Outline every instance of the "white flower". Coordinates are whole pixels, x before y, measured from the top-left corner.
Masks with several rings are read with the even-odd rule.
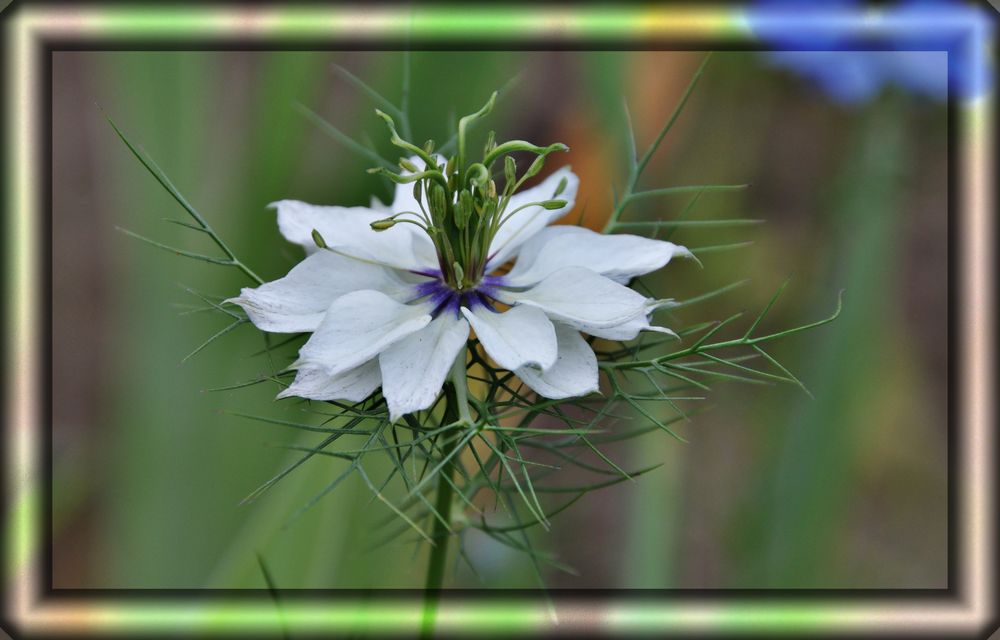
[[[372,231],[371,223],[420,208],[411,185],[398,185],[391,208],[374,201],[372,207],[317,206],[291,200],[276,201],[278,227],[286,239],[304,247],[307,257],[282,278],[255,288],[245,288],[231,301],[241,306],[258,329],[279,333],[312,332],[298,354],[296,379],[278,397],[296,396],[316,400],[362,401],[381,386],[392,419],[433,405],[457,356],[465,350],[471,326],[486,352],[500,368],[510,370],[539,395],[555,399],[584,395],[598,390],[597,358],[580,332],[602,338],[628,341],[644,330],[672,332],[649,324],[648,316],[658,303],[625,286],[631,278],[659,269],[677,255],[691,256],[685,247],[632,235],[603,235],[581,227],[550,224],[572,209],[579,179],[565,167],[535,187],[513,194],[505,211],[513,212],[489,241],[488,259],[478,280],[456,290],[442,274],[444,264],[428,234],[416,224],[399,223],[384,231]],[[512,260],[516,261],[508,273],[497,276],[497,269]],[[327,248],[318,249],[312,231],[317,230]],[[566,205],[553,208],[551,200],[556,194]],[[550,208],[539,205],[517,207],[546,200]]]

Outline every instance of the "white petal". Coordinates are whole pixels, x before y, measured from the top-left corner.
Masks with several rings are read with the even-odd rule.
[[[378,356],[382,374],[382,392],[386,399],[390,413],[390,419],[394,421],[403,415],[428,408],[434,403],[450,370],[460,351],[464,351],[469,334],[469,323],[451,313],[445,313],[440,315],[424,328],[411,334],[387,348]]]
[[[377,360],[373,359],[357,367],[331,377],[321,367],[304,367],[299,370],[293,383],[279,394],[276,398],[297,397],[320,401],[335,400],[359,402],[371,395],[381,383],[381,376]]]
[[[336,375],[353,368],[369,360],[392,344],[427,325],[431,320],[424,306],[402,304],[377,291],[365,290],[349,293],[339,298],[330,305],[323,320],[300,351],[297,366],[321,367],[328,375]]]
[[[633,235],[608,235],[598,233],[586,228],[569,225],[559,225],[545,228],[525,243],[518,254],[517,262],[504,279],[514,286],[527,286],[535,283],[561,268],[569,266],[582,266],[620,283],[627,283],[631,278],[660,269],[676,256],[693,257],[686,248],[672,243]]]
[[[386,212],[359,207],[318,206],[292,200],[283,200],[270,204],[276,209],[279,229],[286,239],[303,247],[308,254],[318,250],[311,232],[316,229],[328,246],[340,253],[386,266],[407,270],[423,270],[437,267],[433,246],[428,236],[415,226],[408,224],[398,224],[388,230],[378,231],[371,229],[370,222],[386,218]]]
[[[642,314],[624,323],[610,327],[597,327],[583,323],[575,323],[575,328],[583,332],[594,336],[611,340],[622,341],[633,340],[642,331],[652,331],[666,334],[677,338],[677,334],[668,328],[650,325],[646,314]]]
[[[528,306],[516,306],[501,314],[479,305],[474,311],[464,307],[460,310],[469,321],[484,349],[500,367],[511,371],[527,365],[532,365],[544,369],[550,367],[555,362],[557,354],[557,344],[555,331],[552,323],[543,311],[537,308]]]
[[[597,359],[593,351],[578,331],[568,326],[556,323],[555,328],[558,344],[558,356],[554,365],[544,371],[531,367],[519,368],[515,373],[522,381],[539,394],[549,399],[558,399],[584,395],[599,390],[599,380]]]
[[[227,300],[242,307],[256,327],[264,331],[280,333],[311,332],[318,327],[331,303],[344,294],[363,289],[379,290],[397,299],[403,299],[412,292],[412,288],[397,277],[392,270],[340,256],[328,251],[320,251],[308,257],[290,270],[286,276],[255,288],[243,288],[238,297]]]
[[[516,303],[538,307],[555,320],[580,328],[584,326],[594,329],[613,327],[627,322],[646,312],[648,300],[641,294],[583,267],[567,267],[553,273],[534,286],[524,291],[512,291],[500,289],[497,294],[498,299],[507,304]]]
[[[547,210],[540,206],[528,207],[512,215],[499,230],[491,243],[490,250],[491,255],[489,269],[498,267],[513,257],[524,243],[552,222],[566,214],[574,205],[579,182],[578,177],[570,171],[569,167],[562,167],[535,187],[516,193],[511,199],[506,209],[507,213],[512,212],[519,207],[531,202],[539,202],[554,199],[567,200],[566,206],[555,210]],[[565,178],[567,185],[558,196],[554,195],[559,184]]]

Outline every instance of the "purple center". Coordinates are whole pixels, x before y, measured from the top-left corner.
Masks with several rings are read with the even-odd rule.
[[[464,307],[473,310],[479,306],[495,311],[493,304],[497,292],[497,288],[503,284],[503,278],[499,276],[485,276],[474,288],[461,291],[455,290],[442,280],[440,272],[433,271],[419,273],[433,279],[416,285],[414,301],[425,298],[435,306],[431,314],[434,318],[444,312],[450,312],[456,315],[460,315],[460,308]]]

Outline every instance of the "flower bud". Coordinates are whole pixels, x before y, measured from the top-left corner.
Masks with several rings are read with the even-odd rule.
[[[464,270],[461,265],[457,261],[452,264],[456,283],[461,287],[463,283],[465,277]]]
[[[505,179],[508,184],[513,184],[516,179],[516,163],[513,157],[506,155],[504,163],[504,171]]]
[[[419,173],[420,171],[414,164],[407,159],[401,157],[398,164],[401,168],[412,173]]]
[[[430,188],[428,193],[431,212],[433,218],[438,221],[443,220],[447,212],[446,194],[444,188],[435,182]]]
[[[414,183],[413,191],[413,195],[416,201],[419,203],[421,202],[422,194],[422,181],[418,181]]]
[[[313,229],[311,233],[314,242],[318,248],[323,249],[327,249],[327,244],[325,240],[318,230]]]
[[[567,178],[563,177],[560,181],[552,197],[558,197],[565,189],[568,183]]]
[[[432,154],[435,146],[435,142],[431,139],[426,141],[424,145],[424,150],[428,155]]]
[[[533,162],[525,174],[525,178],[529,178],[534,176],[538,174],[541,170],[544,164],[545,158],[546,157],[539,155]]]
[[[376,231],[383,231],[392,228],[396,223],[395,219],[389,218],[380,220],[374,221],[369,224],[371,228]]]
[[[488,219],[491,219],[495,212],[499,202],[495,199],[489,199],[484,202],[482,210],[480,214],[484,216]]]
[[[555,210],[560,209],[564,207],[568,204],[566,200],[551,200],[540,203],[542,207],[547,210]]]
[[[473,212],[473,201],[471,193],[467,190],[463,190],[459,193],[459,197],[455,207],[455,223],[457,228],[461,229],[465,229],[467,223]]]

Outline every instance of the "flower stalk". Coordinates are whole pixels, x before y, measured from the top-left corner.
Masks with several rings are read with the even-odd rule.
[[[432,638],[448,552],[448,548],[451,535],[450,527],[453,493],[455,456],[452,455],[459,438],[458,430],[449,430],[443,435],[442,456],[446,461],[439,473],[436,486],[435,509],[437,516],[433,521],[431,536],[432,543],[425,582],[425,595],[421,637]],[[462,419],[457,384],[454,380],[445,384],[444,389],[445,399],[444,424],[452,424]],[[463,389],[465,385],[464,356],[462,357],[461,376]],[[465,413],[468,414],[468,405],[465,401]]]

